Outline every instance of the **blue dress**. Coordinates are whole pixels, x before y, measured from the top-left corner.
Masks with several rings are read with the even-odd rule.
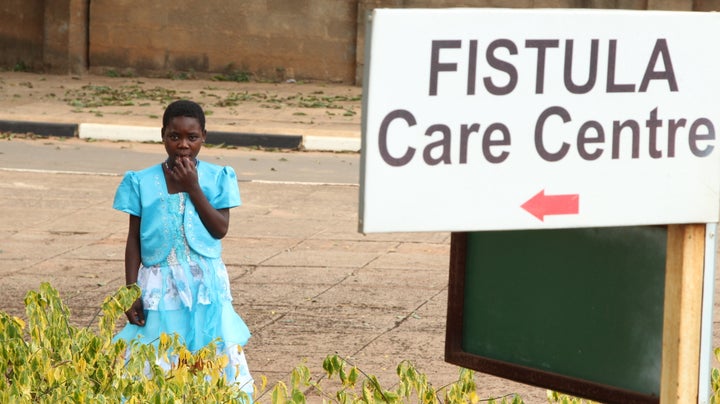
[[[146,324],[142,327],[128,323],[114,338],[129,341],[136,339],[147,344],[157,344],[160,333],[177,334],[193,353],[219,337],[218,351],[228,355],[230,361],[225,371],[227,381],[237,383],[252,397],[253,383],[242,348],[250,337],[249,329],[233,307],[227,270],[221,258],[213,253],[198,253],[188,239],[207,237],[191,218],[194,207],[186,193],[169,194],[161,166],[154,166],[143,171],[126,173],[116,193],[113,208],[141,217],[141,229],[155,229],[150,231],[141,231],[142,264],[139,269],[137,283],[142,292]],[[204,162],[198,162],[198,175],[203,191],[216,209],[229,208],[240,204],[239,192],[234,171],[229,167],[220,167]],[[168,250],[164,257],[158,260],[156,251]],[[142,226],[143,221],[152,220],[152,226]],[[147,259],[147,255],[156,255],[152,262]],[[217,193],[231,196],[217,197]],[[193,229],[197,234],[186,234]]]

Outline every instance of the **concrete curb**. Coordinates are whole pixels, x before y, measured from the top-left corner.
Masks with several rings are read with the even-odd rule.
[[[20,121],[0,120],[0,132],[19,133],[32,133],[43,136],[75,137],[78,132],[78,124],[65,124],[57,123],[35,122]]]
[[[119,141],[150,142],[152,141],[159,142],[161,139],[160,129],[156,128],[135,126],[86,123],[79,124],[78,137],[82,139],[114,140]]]
[[[91,123],[65,124],[23,121],[8,121],[0,120],[0,131],[14,133],[33,133],[43,136],[78,137],[82,139],[94,139],[120,141],[147,142],[160,142],[160,130],[156,127],[150,127]],[[301,149],[311,151],[359,152],[361,147],[360,138],[311,136],[275,134],[259,134],[235,132],[208,131],[207,143],[217,145],[222,144],[241,147],[254,147],[288,149]]]

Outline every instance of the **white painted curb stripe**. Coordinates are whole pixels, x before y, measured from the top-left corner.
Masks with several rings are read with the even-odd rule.
[[[161,142],[161,133],[160,128],[123,125],[100,124],[90,123],[79,123],[78,136],[82,139],[99,139],[125,141],[147,142],[152,141],[157,142]]]
[[[305,150],[316,151],[347,151],[358,152],[361,148],[361,140],[357,138],[335,137],[305,136],[303,136],[303,146]]]

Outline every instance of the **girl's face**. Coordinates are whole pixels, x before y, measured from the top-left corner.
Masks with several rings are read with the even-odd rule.
[[[203,143],[207,136],[206,131],[202,130],[200,124],[196,118],[180,116],[172,118],[162,133],[162,139],[171,164],[180,159],[186,158],[194,161],[194,160],[199,153]]]

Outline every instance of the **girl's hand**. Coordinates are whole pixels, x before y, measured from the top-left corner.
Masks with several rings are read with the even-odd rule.
[[[227,208],[219,209],[214,208],[209,202],[200,186],[195,159],[188,157],[178,157],[174,161],[171,169],[167,162],[163,165],[168,181],[168,192],[172,193],[179,192],[186,192],[196,209],[203,224],[208,231],[214,238],[221,239],[227,234],[229,222],[229,213]]]
[[[145,326],[144,308],[143,303],[141,298],[138,298],[125,313],[128,319],[129,323],[139,326]]]
[[[178,187],[178,191],[190,193],[190,192],[199,187],[197,170],[195,160],[188,157],[175,158],[173,167],[170,169],[167,165],[166,168],[168,173]]]

